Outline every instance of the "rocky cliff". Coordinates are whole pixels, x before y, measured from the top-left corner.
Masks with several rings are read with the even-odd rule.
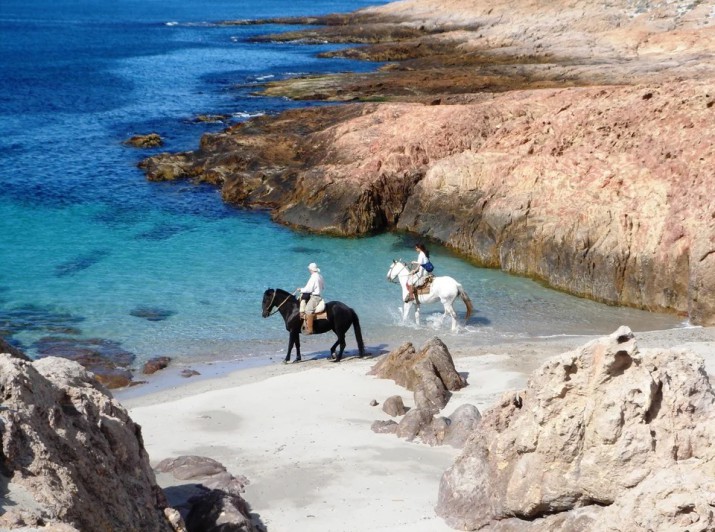
[[[631,331],[624,326],[609,337],[593,341],[579,349],[551,359],[531,375],[526,390],[503,397],[500,403],[484,413],[480,424],[467,441],[460,456],[441,479],[437,512],[452,526],[461,530],[526,531],[582,530],[591,532],[649,530],[702,532],[715,529],[715,451],[711,443],[715,437],[715,397],[701,358],[687,350],[639,349]]]
[[[408,230],[434,238],[486,265],[537,278],[556,288],[605,302],[688,315],[693,323],[715,324],[715,201],[711,192],[715,183],[715,134],[715,7],[713,2],[554,2],[547,5],[520,0],[491,2],[412,0],[369,9],[339,19],[315,19],[331,26],[307,30],[310,36],[372,43],[340,54],[390,62],[377,73],[303,78],[268,86],[266,92],[300,98],[381,101],[293,111],[274,117],[260,117],[204,138],[195,152],[157,155],[141,163],[150,179],[190,178],[219,185],[226,201],[243,206],[271,208],[276,221],[309,230],[351,236],[395,229]]]
[[[0,478],[2,482],[0,526],[3,530],[27,527],[67,531],[174,531],[164,513],[167,505],[164,494],[157,484],[143,445],[140,427],[133,423],[126,411],[77,363],[61,358],[49,357],[31,363],[7,354],[0,354],[0,434],[2,441],[0,456]]]

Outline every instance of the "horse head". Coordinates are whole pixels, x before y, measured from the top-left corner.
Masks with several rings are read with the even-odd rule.
[[[392,263],[387,273],[387,280],[391,282],[404,270],[406,270],[406,266],[401,260],[393,259]]]
[[[276,293],[274,289],[267,289],[264,293],[262,301],[262,317],[265,318],[269,317],[271,309],[274,303]]]

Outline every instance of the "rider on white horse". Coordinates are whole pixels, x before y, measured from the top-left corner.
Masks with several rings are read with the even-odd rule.
[[[418,257],[416,261],[410,262],[413,266],[410,271],[410,276],[408,279],[409,292],[404,301],[406,303],[414,299],[416,304],[420,304],[417,295],[418,288],[424,284],[429,274],[427,268],[431,266],[431,263],[429,257],[429,251],[423,243],[417,243],[414,248],[418,253]]]
[[[461,298],[467,308],[465,319],[468,320],[473,310],[471,300],[460,283],[448,276],[433,277],[428,294],[421,294],[416,298],[421,304],[437,302],[441,302],[444,307],[444,313],[442,320],[448,316],[452,317],[452,331],[457,333],[457,316],[453,304],[457,297]],[[387,280],[393,282],[397,281],[402,289],[402,297],[404,301],[402,312],[403,320],[406,319],[413,301],[405,296],[409,296],[408,280],[411,276],[408,264],[394,259],[387,273]],[[420,320],[420,305],[415,305],[415,321],[419,326]]]

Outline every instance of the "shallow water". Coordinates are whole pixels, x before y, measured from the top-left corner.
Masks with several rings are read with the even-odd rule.
[[[605,334],[626,323],[635,330],[663,329],[683,325],[678,317],[605,306],[551,291],[532,281],[477,267],[437,246],[432,249],[438,275],[451,275],[463,284],[478,311],[455,335],[438,322],[440,305],[423,308],[423,328],[400,320],[400,289],[384,280],[392,258],[413,259],[413,237],[398,234],[359,239],[339,239],[292,232],[271,222],[267,213],[242,211],[224,205],[215,189],[183,183],[148,183],[135,164],[150,153],[194,149],[202,132],[219,130],[227,124],[196,123],[198,114],[228,114],[233,124],[258,113],[273,113],[302,104],[252,95],[258,81],[305,73],[373,69],[374,64],[316,58],[316,53],[337,47],[248,42],[250,36],[287,29],[277,26],[218,27],[213,22],[221,20],[350,11],[376,2],[323,0],[306,5],[277,0],[258,2],[136,1],[97,5],[96,1],[24,2],[8,0],[0,13],[0,52],[4,70],[0,80],[0,333],[36,356],[42,337],[101,338],[135,354],[138,362],[161,354],[192,361],[282,355],[288,339],[280,317],[260,318],[261,295],[267,287],[280,287],[291,291],[305,283],[309,262],[318,262],[326,279],[328,298],[345,301],[359,313],[368,348],[374,351],[409,339],[418,343],[434,335],[467,345],[558,334]],[[161,150],[137,150],[121,144],[131,135],[159,132],[167,143]],[[304,338],[305,352],[325,351],[334,338]],[[355,349],[354,337],[349,332],[348,349]],[[464,305],[456,303],[463,318]]]

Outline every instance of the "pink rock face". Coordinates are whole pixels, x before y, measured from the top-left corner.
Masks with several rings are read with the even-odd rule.
[[[537,277],[560,289],[602,301],[656,310],[673,310],[690,316],[692,322],[710,324],[715,321],[715,195],[709,192],[714,186],[715,147],[708,139],[715,138],[715,92],[709,83],[691,82],[648,87],[570,89],[504,95],[487,104],[471,105],[452,116],[458,131],[465,122],[473,123],[472,142],[469,148],[432,162],[405,206],[397,227],[435,236],[485,263],[510,272]],[[438,221],[445,211],[455,214],[453,221]]]
[[[583,530],[711,530],[715,525],[711,502],[715,493],[715,452],[711,444],[715,434],[715,396],[700,358],[689,352],[654,349],[639,351],[630,329],[623,327],[610,336],[592,342],[579,349],[551,359],[531,376],[520,407],[513,404],[513,394],[504,397],[501,403],[484,413],[480,426],[441,481],[437,511],[451,526],[466,530],[495,526],[497,530],[572,530],[577,518]]]

